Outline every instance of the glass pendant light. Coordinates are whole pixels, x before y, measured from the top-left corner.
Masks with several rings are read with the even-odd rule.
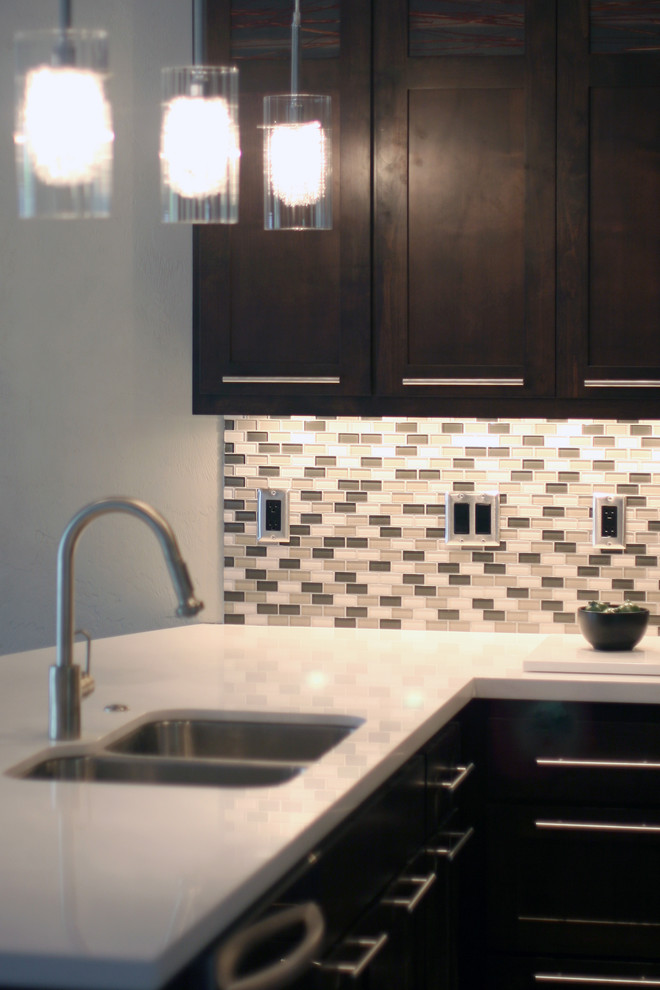
[[[31,31],[17,34],[15,40],[16,74],[16,103],[14,136],[19,215],[23,217],[84,218],[109,216],[112,188],[113,131],[111,106],[106,93],[108,73],[108,39],[105,31],[74,30],[71,26],[71,0],[60,0],[60,24],[57,30]]]
[[[331,96],[302,94],[298,93],[300,58],[299,34],[300,30],[300,0],[296,0],[292,24],[291,89],[290,94],[265,96],[263,102],[264,149],[264,229],[272,230],[332,229],[332,191]]]
[[[238,214],[240,146],[238,120],[238,71],[235,67],[203,66],[204,30],[204,0],[194,0],[194,66],[162,69],[163,94],[160,147],[162,218],[164,222],[211,223],[237,223]]]

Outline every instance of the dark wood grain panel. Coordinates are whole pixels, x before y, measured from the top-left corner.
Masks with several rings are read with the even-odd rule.
[[[409,54],[414,57],[436,56],[450,54],[475,55],[518,55],[523,51],[525,41],[524,0],[409,0]]]
[[[497,89],[415,90],[409,97],[409,179],[408,250],[409,290],[408,362],[413,365],[520,365],[524,323],[524,212],[525,190],[524,155],[524,94],[522,90]]]
[[[302,91],[329,94],[333,103],[333,229],[325,231],[264,231],[263,226],[263,153],[262,98],[267,94],[288,92],[290,64],[278,56],[240,59],[239,67],[241,162],[239,222],[230,229],[215,226],[195,232],[194,305],[195,336],[194,403],[197,412],[217,409],[216,399],[226,395],[237,409],[249,397],[369,394],[371,381],[370,346],[370,85],[371,81],[370,12],[367,5],[339,2],[322,7],[340,26],[338,58],[303,59],[300,82]],[[207,0],[207,60],[224,64],[230,56],[232,9],[231,0]],[[232,382],[234,378],[267,378],[334,379],[330,382]]]
[[[592,89],[590,95],[590,200],[589,223],[590,262],[590,315],[589,364],[614,369],[630,366],[648,370],[652,366],[660,367],[660,282],[658,267],[660,259],[660,88],[623,87],[618,89]]]

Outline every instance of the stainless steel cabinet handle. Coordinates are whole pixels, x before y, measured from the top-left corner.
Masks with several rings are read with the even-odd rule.
[[[358,937],[345,939],[342,945],[347,948],[352,947],[364,948],[364,952],[357,961],[336,961],[319,963],[318,968],[327,971],[338,972],[351,978],[356,979],[360,976],[384,947],[388,940],[387,933],[383,933],[374,937]]]
[[[223,376],[221,380],[223,384],[321,384],[338,385],[342,382],[339,376],[282,376],[270,375],[268,376]]]
[[[402,378],[402,385],[405,386],[516,386],[521,387],[525,384],[523,378],[430,378]]]
[[[605,388],[614,387],[637,388],[655,388],[660,387],[660,380],[650,379],[584,379],[584,386],[588,388]]]
[[[382,902],[384,905],[404,908],[409,913],[413,913],[426,895],[436,880],[436,874],[433,872],[424,877],[413,876],[400,878],[395,882],[393,893],[383,898]],[[396,893],[396,887],[411,885],[417,888],[411,897],[399,896]]]
[[[315,903],[309,902],[287,908],[232,935],[219,949],[216,958],[216,977],[219,990],[276,990],[292,982],[310,965],[322,942],[325,926],[322,913]],[[302,939],[286,957],[242,978],[235,975],[239,964],[249,950],[297,924],[303,924],[304,932]]]
[[[452,780],[438,781],[429,781],[428,786],[432,788],[436,788],[440,787],[454,793],[463,783],[469,775],[475,768],[474,763],[470,763],[465,766],[459,766],[455,767],[456,775]]]
[[[610,832],[645,834],[660,834],[660,825],[633,824],[600,822],[586,822],[542,820],[536,820],[535,824],[536,828],[575,831]]]
[[[619,769],[652,769],[656,770],[660,769],[660,762],[642,761],[610,760],[576,759],[559,757],[561,758],[537,758],[535,763],[539,766],[560,767],[564,768],[569,767]]]
[[[646,978],[597,976],[543,973],[534,973],[534,980],[538,983],[569,983],[586,984],[594,986],[655,987],[660,986],[660,979],[650,979]]]
[[[471,838],[474,833],[474,828],[470,827],[464,832],[450,832],[452,831],[443,832],[440,838],[446,840],[446,844],[432,847],[427,850],[429,854],[441,856],[452,862],[461,850]]]

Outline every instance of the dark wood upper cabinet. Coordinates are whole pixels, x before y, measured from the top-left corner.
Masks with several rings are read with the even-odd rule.
[[[555,129],[554,0],[482,4],[418,4],[404,0],[380,0],[374,24],[375,206],[375,325],[378,335],[378,394],[441,398],[468,396],[517,398],[554,395],[554,133]]]
[[[558,254],[558,388],[560,396],[635,395],[645,408],[650,394],[657,415],[660,379],[660,3],[560,1],[558,8]]]
[[[212,63],[233,63],[239,67],[241,158],[239,223],[229,228],[201,225],[194,231],[195,407],[199,412],[281,409],[283,397],[369,395],[371,387],[370,328],[370,158],[371,106],[370,51],[371,37],[369,4],[333,1],[315,3],[309,19],[303,13],[301,91],[328,94],[333,100],[333,230],[279,231],[263,230],[262,99],[265,94],[286,93],[290,88],[290,27],[294,5],[290,1],[260,5],[248,0],[209,0],[207,7],[207,59]]]
[[[322,0],[303,3],[303,89],[333,95],[334,226],[332,231],[263,231],[261,96],[288,90],[290,2],[269,3],[270,28],[256,0],[208,0],[208,60],[239,65],[242,158],[240,220],[233,228],[199,226],[194,233],[194,410],[201,413],[244,412],[512,416],[539,415],[660,416],[660,0],[483,0]]]

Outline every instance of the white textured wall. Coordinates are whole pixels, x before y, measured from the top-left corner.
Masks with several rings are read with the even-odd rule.
[[[75,25],[109,30],[116,140],[113,216],[103,221],[19,221],[16,217],[12,140],[13,34],[18,29],[56,26],[58,0],[2,0],[0,7],[0,654],[54,642],[56,548],[69,517],[84,503],[105,494],[131,494],[152,502],[173,524],[195,584],[208,606],[201,619],[219,619],[221,546],[218,519],[219,421],[191,415],[191,231],[160,224],[157,155],[161,65],[188,63],[191,49],[191,9],[189,0],[75,0]],[[83,535],[78,549],[76,575],[76,619],[97,637],[173,625],[175,598],[154,535],[134,519],[116,515],[98,520]]]

